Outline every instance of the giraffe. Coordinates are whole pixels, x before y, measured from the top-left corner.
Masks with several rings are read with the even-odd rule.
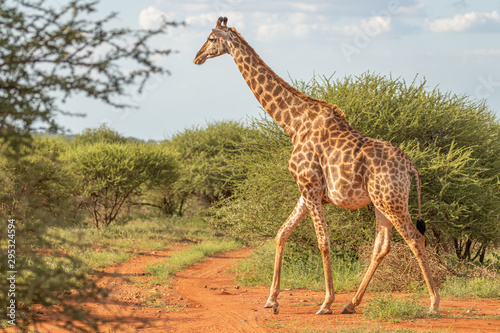
[[[375,207],[376,233],[371,260],[361,284],[352,299],[342,310],[342,314],[355,313],[355,307],[359,305],[370,281],[379,264],[390,249],[390,234],[393,227],[401,234],[417,259],[430,294],[430,312],[437,312],[440,300],[436,285],[432,277],[425,252],[424,223],[421,219],[421,193],[419,173],[411,159],[399,148],[388,142],[367,137],[349,125],[343,112],[336,106],[301,93],[289,85],[269,68],[236,30],[227,26],[227,18],[220,17],[208,38],[195,57],[194,63],[200,65],[208,59],[228,53],[232,56],[244,79],[259,102],[266,111],[288,134],[293,144],[293,148],[288,167],[299,188],[301,195],[292,212],[275,237],[276,253],[272,285],[265,307],[272,308],[275,314],[279,314],[280,275],[285,244],[291,232],[307,213],[311,215],[322,257],[325,280],[325,299],[317,314],[330,314],[335,295],[332,279],[330,256],[330,243],[322,206],[328,202],[342,208],[356,209],[372,203]],[[417,228],[413,224],[409,213],[408,202],[410,187],[413,176],[417,184],[418,212]]]

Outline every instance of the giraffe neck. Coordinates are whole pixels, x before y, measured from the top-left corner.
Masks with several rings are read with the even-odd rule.
[[[334,106],[323,101],[313,99],[299,92],[288,84],[272,71],[262,60],[241,36],[234,30],[233,31],[235,38],[228,43],[231,49],[231,54],[244,79],[259,102],[269,115],[285,130],[292,140],[293,140],[300,128],[308,119],[312,120],[315,115],[319,113],[322,107],[326,107],[336,110],[344,117],[342,111]]]

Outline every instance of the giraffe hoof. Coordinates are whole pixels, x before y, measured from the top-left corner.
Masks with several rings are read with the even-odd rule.
[[[264,308],[272,308],[278,303],[275,301],[270,301],[268,300],[264,306]]]
[[[345,307],[341,312],[341,314],[354,314],[356,313],[355,309],[350,310]]]
[[[273,314],[279,314],[279,303],[275,301],[276,302],[269,301],[268,300],[264,306],[264,308],[272,308],[273,310]]]
[[[315,313],[318,315],[331,314],[334,312],[330,309],[326,309],[321,308]]]

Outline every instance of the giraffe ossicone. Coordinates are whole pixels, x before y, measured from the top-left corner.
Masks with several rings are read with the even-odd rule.
[[[390,234],[393,227],[402,235],[418,261],[430,294],[430,312],[437,311],[440,300],[436,285],[432,277],[425,251],[425,239],[412,222],[407,206],[412,178],[417,182],[418,220],[421,221],[420,202],[421,192],[419,174],[413,162],[401,149],[388,142],[367,137],[349,125],[344,114],[337,106],[308,96],[296,90],[272,71],[235,29],[227,26],[227,20],[221,17],[194,59],[194,64],[202,64],[207,60],[227,53],[231,55],[248,86],[267,113],[283,128],[292,140],[293,148],[288,167],[299,188],[301,195],[294,209],[287,220],[280,228],[275,239],[276,251],[273,280],[265,307],[272,308],[274,313],[280,312],[277,300],[280,290],[281,269],[285,244],[291,232],[307,213],[311,214],[318,241],[318,246],[322,255],[326,288],[325,299],[317,314],[332,314],[330,307],[334,300],[334,288],[332,280],[330,257],[330,243],[322,206],[328,203],[344,208],[355,209],[374,203],[376,219],[376,234],[371,262],[357,291],[349,304],[345,306],[341,313],[354,313],[361,300],[376,269],[390,249]]]

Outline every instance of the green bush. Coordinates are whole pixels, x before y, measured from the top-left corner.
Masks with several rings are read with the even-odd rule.
[[[35,320],[35,314],[30,307],[35,304],[47,305],[60,304],[62,295],[69,290],[76,290],[75,297],[82,301],[89,297],[102,296],[102,291],[91,281],[86,278],[81,260],[67,253],[54,253],[46,248],[48,244],[46,238],[49,229],[54,226],[64,226],[74,221],[76,214],[76,204],[68,189],[74,180],[61,158],[61,154],[65,154],[66,146],[60,139],[43,136],[34,136],[30,145],[22,145],[17,155],[12,155],[5,145],[0,148],[0,231],[0,251],[7,253],[8,245],[15,245],[15,267],[8,266],[7,260],[0,260],[0,278],[3,282],[0,294],[0,304],[4,305],[10,302],[6,286],[8,271],[17,270],[15,289],[16,313],[16,324],[22,328]],[[81,309],[69,303],[62,302],[61,312],[76,316],[81,316]],[[7,219],[15,219],[13,239],[7,238]]]
[[[240,153],[239,149],[250,134],[250,130],[240,123],[232,121],[210,122],[204,128],[198,127],[190,128],[178,133],[163,143],[179,153],[181,177],[176,185],[177,193],[183,197],[193,194],[210,204],[231,195],[235,184],[242,177],[241,170],[234,164],[234,160]]]
[[[122,136],[116,131],[110,128],[107,125],[103,124],[97,128],[89,128],[85,129],[80,133],[73,136],[71,140],[71,144],[75,146],[92,144],[99,143],[125,143],[130,140],[128,140]]]
[[[66,144],[58,138],[51,138],[47,136],[34,136],[30,145],[22,146],[18,154],[12,155],[7,146],[0,146],[0,214],[20,219],[30,216],[36,215],[41,219],[53,222],[62,220],[74,212],[74,201],[69,195],[70,193],[68,189],[73,181],[73,177],[61,160],[61,156],[66,150]]]
[[[15,219],[16,243],[16,266],[19,270],[16,280],[16,326],[24,331],[39,318],[30,306],[37,303],[43,305],[58,304],[57,310],[73,319],[57,321],[69,332],[76,328],[75,322],[85,322],[92,331],[99,331],[92,319],[76,307],[88,297],[99,296],[98,288],[79,271],[80,262],[68,255],[54,255],[53,261],[47,264],[43,238],[49,226],[66,224],[72,220],[78,220],[74,196],[70,192],[74,178],[60,157],[66,148],[62,142],[53,138],[36,136],[36,132],[46,130],[52,133],[60,128],[55,121],[59,115],[72,112],[60,108],[68,98],[76,93],[97,99],[113,107],[122,108],[127,107],[119,99],[129,87],[138,85],[138,91],[142,90],[152,74],[165,74],[167,70],[154,64],[152,57],[167,55],[171,52],[163,48],[159,50],[149,46],[152,37],[163,34],[175,22],[163,22],[156,30],[134,30],[111,23],[117,16],[113,13],[95,16],[98,1],[78,0],[60,3],[43,0],[1,1],[0,31],[9,31],[0,35],[0,61],[2,69],[0,84],[0,222],[0,246],[2,253],[7,253],[8,246],[6,229],[8,219]],[[7,260],[0,261],[0,303],[3,309],[8,299],[6,289]],[[75,299],[67,303],[61,295],[73,288]],[[127,62],[127,70],[120,69]]]
[[[65,157],[72,171],[77,177],[77,182],[74,188],[74,194],[82,198],[81,204],[92,213],[94,223],[97,228],[102,223],[109,225],[118,215],[125,201],[140,194],[143,186],[168,186],[173,183],[178,176],[177,171],[177,155],[170,150],[156,144],[122,143],[110,143],[100,142],[88,145],[80,145],[68,151]]]

